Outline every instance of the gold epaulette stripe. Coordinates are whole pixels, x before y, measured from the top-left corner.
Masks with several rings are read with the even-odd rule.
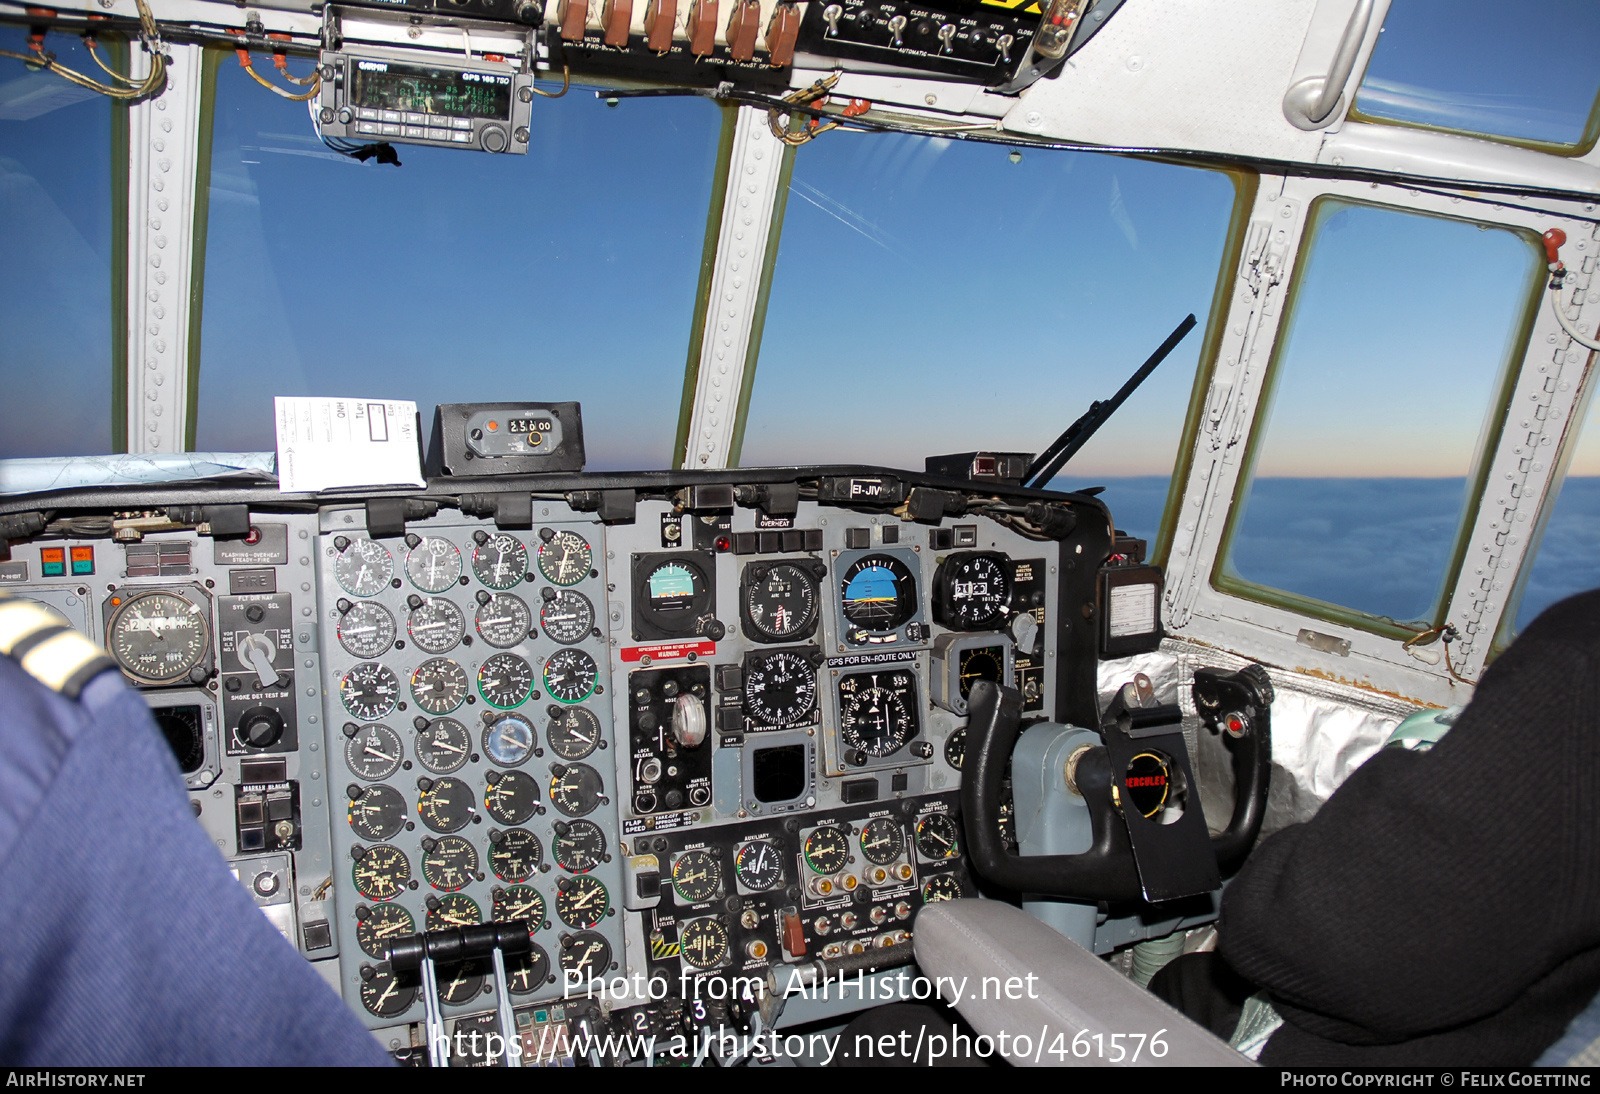
[[[0,654],[11,655],[18,645],[40,631],[59,627],[61,621],[32,601],[8,598],[0,600]]]
[[[17,653],[21,667],[46,687],[75,699],[86,683],[101,671],[114,666],[112,659],[95,644],[74,630],[62,628],[57,618],[34,603],[8,598],[0,599],[0,653],[9,656]]]

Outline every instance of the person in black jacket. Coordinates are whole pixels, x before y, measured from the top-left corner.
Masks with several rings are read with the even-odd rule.
[[[1284,829],[1262,842],[1224,893],[1219,926],[1220,961],[1179,959],[1151,987],[1217,1031],[1244,993],[1260,988],[1284,1020],[1259,1057],[1269,1065],[1519,1065],[1534,1062],[1600,990],[1600,594],[1599,589],[1564,601],[1545,611],[1485,673],[1473,698],[1448,734],[1430,751],[1383,750],[1354,772],[1310,821]]]

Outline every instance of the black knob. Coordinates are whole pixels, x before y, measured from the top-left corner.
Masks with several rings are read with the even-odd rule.
[[[285,729],[285,723],[280,713],[271,707],[257,706],[246,711],[242,717],[239,726],[240,736],[246,745],[253,748],[262,749],[270,747],[280,740]]]
[[[507,144],[507,137],[504,129],[498,126],[489,125],[482,129],[480,137],[481,146],[486,151],[496,153],[505,151]]]
[[[258,604],[252,604],[246,608],[245,613],[246,618],[252,623],[260,623],[264,617],[265,613],[264,609]]]
[[[667,792],[665,796],[665,801],[668,808],[673,809],[679,808],[683,803],[683,793],[675,788]]]

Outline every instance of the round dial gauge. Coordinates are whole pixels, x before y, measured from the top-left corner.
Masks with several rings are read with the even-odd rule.
[[[456,647],[465,632],[465,618],[461,609],[449,599],[412,597],[407,623],[408,634],[419,649],[431,654],[443,654]]]
[[[740,846],[735,857],[735,868],[738,879],[747,889],[758,892],[770,890],[782,882],[783,875],[781,859],[777,849],[768,841],[754,841]]]
[[[978,630],[1001,626],[1009,613],[1011,586],[1004,556],[986,553],[951,556],[941,568],[935,580],[935,594],[939,621],[954,629]]]
[[[726,958],[729,950],[728,932],[718,921],[708,918],[700,918],[692,921],[684,926],[680,933],[680,952],[687,964],[699,969],[708,969],[722,964]]]
[[[493,912],[495,920],[501,922],[524,920],[529,922],[531,932],[540,929],[543,924],[546,914],[544,897],[536,890],[526,885],[513,885],[508,888],[495,890],[493,898]]]
[[[375,842],[386,840],[399,833],[405,825],[407,812],[405,800],[399,792],[386,785],[380,784],[362,788],[353,786],[348,789],[353,792],[347,811],[347,819],[352,828],[361,838]]]
[[[430,714],[441,715],[450,713],[464,702],[468,691],[468,680],[465,670],[456,662],[447,658],[434,658],[422,663],[414,670],[410,684],[413,697],[419,707]]]
[[[904,832],[899,823],[890,819],[880,817],[867,822],[861,829],[859,840],[863,854],[870,863],[877,865],[885,865],[895,860],[904,852],[906,844]]]
[[[582,702],[594,693],[599,677],[598,666],[589,654],[579,649],[565,648],[555,652],[545,662],[543,672],[544,684],[551,697],[559,702],[571,704]]]
[[[512,647],[528,639],[532,625],[532,614],[526,603],[520,598],[514,595],[504,593],[486,597],[480,603],[475,616],[476,629],[485,642],[494,647],[503,649]]]
[[[426,769],[437,774],[448,774],[461,768],[468,760],[471,750],[471,736],[465,727],[457,720],[450,718],[439,718],[418,728],[415,740],[415,749],[418,759]]]
[[[382,1018],[394,1017],[401,1014],[411,1006],[417,994],[417,987],[413,985],[403,986],[396,973],[385,962],[369,969],[370,975],[363,975],[359,993],[362,1004],[372,1015]]]
[[[379,721],[394,711],[397,706],[401,685],[393,670],[378,662],[364,662],[354,666],[344,674],[340,684],[340,698],[347,711],[361,721]]]
[[[547,736],[550,747],[558,756],[569,761],[582,759],[590,754],[600,743],[602,727],[598,717],[586,707],[561,708],[552,706],[549,711],[550,723],[547,729]]]
[[[550,801],[565,815],[575,817],[583,816],[593,811],[599,804],[603,786],[601,776],[591,767],[582,763],[568,766],[551,765]]]
[[[560,951],[560,963],[564,974],[581,983],[600,976],[609,969],[612,962],[612,954],[609,942],[601,935],[592,931],[580,931],[563,939]]]
[[[419,796],[418,813],[424,824],[434,832],[447,833],[459,831],[471,822],[475,812],[475,793],[467,783],[451,776],[434,780]]]
[[[484,729],[482,738],[484,751],[492,762],[503,767],[515,767],[526,761],[533,752],[537,744],[534,726],[528,718],[518,714],[503,714],[495,717]]]
[[[607,847],[603,831],[590,821],[579,820],[566,824],[555,825],[556,834],[553,846],[553,857],[562,868],[573,873],[587,873],[604,860]]]
[[[527,700],[532,690],[533,670],[526,660],[514,654],[500,653],[492,656],[485,660],[478,672],[478,687],[485,701],[498,708],[505,709],[514,707]]]
[[[499,833],[492,833],[489,860],[491,868],[496,876],[503,881],[513,883],[525,881],[533,875],[542,857],[542,847],[536,835],[523,829],[513,829]]]
[[[478,853],[470,842],[460,836],[446,836],[434,842],[431,848],[425,846],[422,859],[422,871],[424,879],[434,888],[442,891],[453,892],[464,888],[473,881],[479,865]]]
[[[803,854],[806,863],[816,873],[826,875],[836,874],[845,869],[850,860],[849,838],[840,827],[826,826],[813,831],[805,840]]]
[[[852,624],[870,632],[890,632],[907,622],[916,612],[918,601],[915,577],[900,559],[892,555],[876,554],[860,558],[848,567],[841,581],[841,608],[846,619]]]
[[[687,904],[702,903],[714,899],[721,890],[721,867],[715,856],[704,850],[692,850],[678,856],[672,865],[672,882],[680,902]]]
[[[960,698],[967,699],[973,685],[981,679],[1004,685],[1005,651],[1003,646],[995,645],[964,649],[960,651],[958,665]]]
[[[698,611],[708,608],[710,601],[710,590],[706,573],[696,564],[687,560],[673,559],[657,563],[645,573],[636,593],[643,603],[636,602],[635,613],[646,613],[654,626],[670,634],[695,634]]]
[[[208,608],[175,592],[152,591],[134,594],[115,607],[109,618],[107,646],[122,670],[137,682],[157,685],[189,680],[191,671],[198,668],[212,647]]]
[[[415,922],[409,911],[400,905],[384,903],[369,908],[364,906],[357,909],[356,938],[363,952],[378,960],[387,960],[390,945],[395,941],[416,933]]]
[[[383,545],[369,539],[351,540],[336,559],[334,569],[336,581],[346,591],[356,596],[371,597],[388,586],[393,576],[393,562],[389,552]]]
[[[336,636],[344,649],[354,657],[368,659],[379,657],[391,647],[397,635],[397,622],[387,608],[372,602],[357,602],[339,620]]]
[[[604,919],[609,906],[609,898],[605,886],[596,878],[586,875],[577,875],[558,882],[555,900],[555,906],[558,917],[569,926],[581,929],[594,927]]]
[[[482,922],[481,910],[475,901],[463,894],[453,893],[445,896],[428,898],[425,921],[427,929],[431,931],[455,927],[474,926]]]
[[[506,965],[508,990],[514,995],[526,995],[535,992],[551,979],[549,956],[542,947],[535,944],[530,952],[507,960]]]
[[[819,598],[818,581],[810,572],[794,564],[781,563],[772,566],[745,586],[743,609],[745,619],[760,637],[781,642],[810,627],[816,618]]]
[[[539,797],[538,785],[530,775],[519,771],[503,772],[491,771],[486,778],[488,786],[485,792],[485,809],[496,822],[511,826],[521,824],[535,814]]]
[[[405,561],[405,572],[413,585],[425,592],[440,593],[456,584],[461,577],[462,563],[459,550],[447,540],[440,537],[430,536],[420,540],[410,550]]]
[[[475,960],[438,968],[437,981],[440,1003],[458,1006],[472,1002],[482,991],[485,978],[485,966],[483,961]]]
[[[348,724],[344,731],[346,735],[345,756],[347,765],[353,774],[367,781],[380,781],[390,776],[398,768],[403,757],[400,737],[387,726],[379,724],[360,726]]]
[[[942,901],[960,899],[962,895],[962,887],[958,879],[948,874],[944,874],[929,879],[924,883],[922,894],[924,903],[936,903]]]
[[[527,551],[523,544],[513,536],[505,533],[497,533],[485,537],[473,550],[471,564],[474,574],[484,585],[497,590],[509,589],[521,581],[526,573],[528,564]]]
[[[808,658],[797,652],[782,651],[766,655],[749,657],[744,673],[745,710],[753,724],[765,727],[785,726],[808,721],[816,708],[817,688],[816,672]]]
[[[954,820],[945,814],[931,814],[920,821],[916,827],[915,843],[917,850],[925,859],[938,860],[954,857],[958,852],[958,829]]]
[[[944,756],[947,764],[958,771],[962,769],[966,739],[966,727],[962,726],[955,731],[947,738],[944,749]]]
[[[592,602],[584,595],[574,590],[546,590],[556,595],[545,600],[540,611],[540,625],[546,635],[556,642],[566,644],[576,643],[591,635],[595,625],[595,612]]]
[[[353,864],[352,879],[357,891],[371,901],[389,901],[399,895],[406,887],[411,878],[411,869],[408,859],[401,850],[391,845],[379,845],[367,848]]]
[[[844,745],[873,757],[886,757],[904,747],[917,732],[915,683],[911,673],[903,669],[885,672],[859,673],[844,677],[839,684],[839,718],[840,738]]]
[[[589,543],[578,533],[568,530],[562,530],[555,533],[541,543],[537,552],[537,565],[540,573],[553,584],[564,587],[574,585],[589,576],[592,563],[592,555]]]

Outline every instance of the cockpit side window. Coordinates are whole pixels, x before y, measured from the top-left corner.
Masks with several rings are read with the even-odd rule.
[[[643,98],[614,110],[578,86],[562,99],[536,99],[528,155],[495,155],[396,145],[400,167],[355,160],[320,142],[304,105],[277,98],[249,79],[229,53],[218,74],[210,181],[196,448],[271,449],[273,395],[364,395],[415,399],[426,423],[435,403],[518,398],[582,401],[590,469],[669,467],[723,113],[700,98]]]
[[[976,450],[1040,452],[1096,399],[1107,400],[1189,312],[1201,323],[1054,482],[1055,489],[1100,485],[1120,528],[1155,542],[1185,421],[1238,189],[1229,174],[1142,160],[902,134],[861,135],[839,131],[797,149],[739,463],[754,466],[816,462],[817,458],[919,469],[928,455]]]
[[[1533,236],[1469,222],[1323,198],[1313,208],[1255,422],[1214,583],[1226,591],[1357,626],[1411,633],[1443,618],[1445,591],[1453,586],[1509,393],[1537,303],[1543,256]]]
[[[1593,148],[1600,133],[1600,72],[1591,61],[1600,50],[1600,7],[1586,0],[1550,0],[1511,6],[1489,0],[1394,0],[1358,93],[1351,117],[1497,138],[1559,154],[1582,155]]]
[[[0,74],[0,238],[7,240],[5,261],[0,262],[0,372],[6,391],[0,402],[0,458],[108,453],[115,447],[113,398],[115,309],[113,305],[113,190],[123,185],[120,163],[113,153],[113,108],[109,99],[55,76],[8,60]],[[70,69],[99,73],[85,48],[74,35],[51,34],[44,44]],[[0,26],[0,48],[28,53],[26,28]],[[100,43],[100,57],[108,58],[108,42]]]

